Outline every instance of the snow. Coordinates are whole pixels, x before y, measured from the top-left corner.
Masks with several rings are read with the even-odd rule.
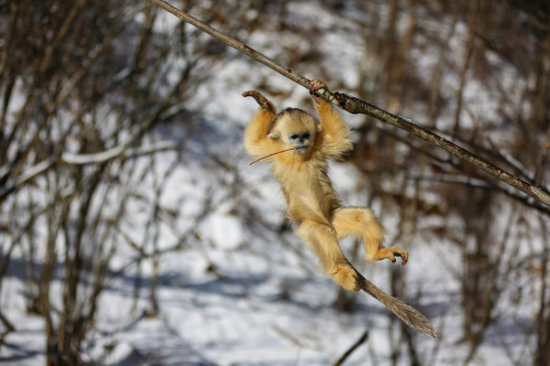
[[[149,289],[146,283],[142,284],[140,300],[132,312],[135,270],[110,281],[100,300],[96,328],[87,342],[84,359],[98,361],[105,365],[163,364],[194,365],[325,365],[334,363],[368,328],[370,338],[347,360],[346,365],[391,365],[391,337],[396,337],[397,319],[390,322],[384,307],[363,293],[357,294],[358,310],[351,314],[333,309],[337,286],[322,274],[313,255],[288,231],[278,236],[271,230],[258,231],[253,213],[247,222],[233,211],[253,206],[269,226],[280,227],[284,221],[284,200],[265,163],[249,166],[240,141],[242,128],[258,106],[239,95],[265,79],[290,98],[273,97],[278,105],[295,105],[294,101],[307,96],[307,91],[243,56],[236,57],[213,71],[213,80],[199,88],[191,104],[212,100],[205,110],[197,138],[187,142],[188,154],[194,154],[172,168],[176,153],[164,150],[157,153],[157,175],[162,176],[168,169],[173,169],[159,200],[162,209],[182,214],[172,226],[161,224],[159,250],[171,248],[186,234],[195,230],[183,244],[184,250],[171,251],[161,256],[158,298],[161,313],[155,317],[147,317]],[[441,341],[418,335],[420,358],[435,365],[454,365],[464,359],[468,346],[461,342],[460,285],[453,274],[461,271],[458,250],[451,243],[425,238],[425,242],[410,242],[411,259],[406,267],[397,269],[407,278],[407,300],[414,303],[416,294],[423,294],[416,305],[443,334]],[[16,253],[0,295],[2,311],[17,325],[17,331],[9,334],[0,350],[0,363],[23,365],[42,365],[46,360],[43,318],[25,313],[24,288],[17,265],[20,254]],[[503,324],[512,330],[503,333],[508,346],[503,346],[497,334],[489,334],[473,361],[475,365],[508,365],[510,361],[502,348],[509,347],[517,356],[524,341],[512,316],[503,311]],[[350,205],[363,205],[368,199],[358,180],[359,173],[351,164],[331,163],[331,177],[344,202]],[[347,47],[328,63],[341,72],[337,77],[345,87],[356,88],[358,78],[356,65],[362,61],[361,47]],[[332,28],[337,22],[328,11],[304,2],[291,2],[289,12],[300,21],[316,22],[322,28]],[[142,240],[151,207],[132,201],[128,203],[127,235],[138,243]],[[391,262],[363,264],[360,255],[355,264],[369,279],[386,292],[390,291]],[[207,154],[215,154],[234,164],[243,184],[238,195],[219,184],[234,181],[233,173],[213,168],[205,162]],[[495,120],[494,106],[476,102],[481,86],[469,80],[463,97],[475,113]],[[70,164],[89,164],[107,160],[122,153],[125,143],[101,153],[90,155],[64,154],[63,159]],[[276,58],[278,52],[271,45],[273,34],[257,31],[250,39],[250,46]],[[349,41],[349,35],[336,31],[325,36],[322,51],[327,54]],[[113,272],[121,268],[137,253],[121,243],[111,265]],[[217,208],[194,228],[192,221],[201,211],[206,201],[213,198]],[[166,13],[155,23],[155,31],[169,29],[180,21]],[[388,243],[396,236],[397,217],[383,215],[383,223],[388,229]],[[161,142],[141,147],[134,152],[177,148],[172,142]],[[428,227],[454,224],[434,217],[419,223],[419,232]],[[294,47],[309,47],[300,39],[286,33],[282,39]],[[153,184],[149,181],[138,189],[140,194],[154,200]],[[141,271],[145,283],[154,272],[150,262],[143,260]],[[443,89],[457,85],[455,75],[443,78]],[[415,59],[421,65],[433,64],[433,60],[418,54]],[[136,171],[144,170],[149,161],[138,160]],[[515,76],[509,71],[503,85],[513,82]],[[466,33],[463,25],[459,23],[457,40]],[[521,322],[527,322],[530,314],[526,306]],[[408,356],[404,355],[398,364],[408,364]],[[355,125],[360,117],[346,116]],[[60,284],[56,283],[54,293],[61,294]],[[443,349],[432,359],[435,347]],[[425,27],[438,28],[437,24],[427,23]],[[29,174],[45,167],[39,164]],[[379,215],[382,208],[375,205],[374,209]],[[163,137],[164,131],[155,130],[156,134]],[[351,243],[342,245],[348,252]]]

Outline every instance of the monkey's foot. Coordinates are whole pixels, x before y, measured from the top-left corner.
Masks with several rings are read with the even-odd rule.
[[[382,248],[378,250],[375,260],[390,259],[394,264],[396,261],[395,257],[401,257],[402,259],[402,265],[406,265],[407,264],[409,255],[407,251],[401,249],[395,246],[391,246],[393,247],[386,248]]]
[[[321,101],[321,97],[316,93],[321,89],[323,89],[328,90],[328,89],[327,85],[323,82],[317,79],[315,79],[311,81],[309,90],[310,94],[317,104]]]
[[[269,101],[260,93],[256,91],[252,90],[250,91],[246,91],[242,93],[243,98],[244,97],[253,97],[261,108],[265,111],[273,111],[273,108]]]
[[[361,290],[358,280],[357,273],[354,268],[347,264],[341,264],[339,265],[335,265],[333,270],[331,274],[330,274],[334,281],[349,291],[356,292]]]

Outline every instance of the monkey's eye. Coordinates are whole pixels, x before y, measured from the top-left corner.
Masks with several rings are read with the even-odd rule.
[[[294,140],[298,138],[298,135],[296,134],[292,134],[290,137],[291,140]]]
[[[308,133],[306,133],[302,135],[302,138],[305,139],[309,139],[310,138],[310,134]]]

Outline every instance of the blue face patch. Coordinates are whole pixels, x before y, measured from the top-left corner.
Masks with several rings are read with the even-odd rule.
[[[295,144],[295,148],[296,152],[301,153],[303,153],[308,150],[309,146],[306,144],[306,140],[308,143],[311,137],[311,134],[307,132],[303,132],[305,133],[294,133],[289,136],[289,139],[290,143]]]

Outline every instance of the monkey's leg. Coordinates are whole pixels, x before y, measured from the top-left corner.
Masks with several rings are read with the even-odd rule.
[[[337,233],[338,239],[348,236],[360,237],[363,240],[365,249],[365,261],[373,261],[385,259],[390,259],[394,264],[396,261],[395,256],[402,257],[402,264],[405,265],[408,260],[408,252],[395,246],[384,248],[383,243],[385,231],[371,210],[367,208],[355,207],[344,207],[335,210],[332,223]]]
[[[335,234],[333,230],[327,226],[309,220],[305,220],[296,228],[295,233],[318,257],[325,273],[341,286],[350,291],[359,291],[360,287],[357,278],[356,272],[344,255],[339,245]]]

